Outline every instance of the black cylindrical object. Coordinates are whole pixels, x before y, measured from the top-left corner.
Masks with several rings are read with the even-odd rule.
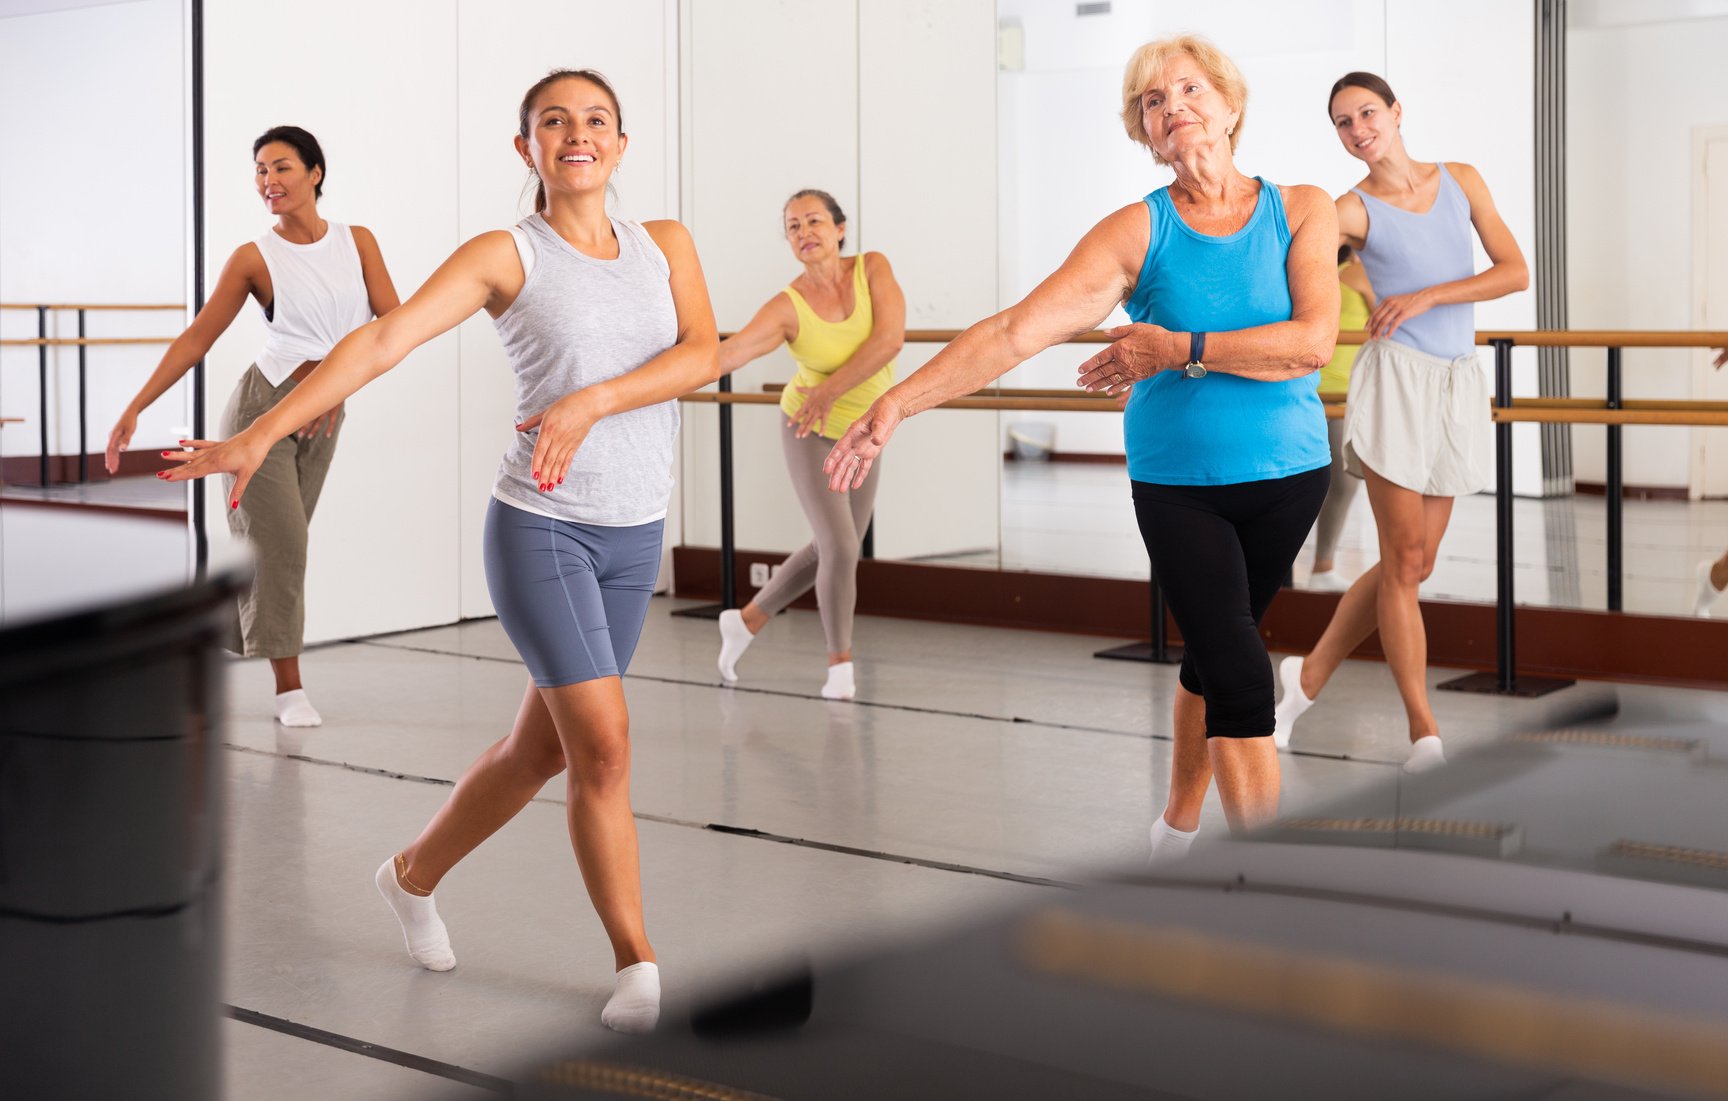
[[[1513,468],[1512,425],[1506,422],[1496,424],[1497,641],[1498,690],[1503,694],[1513,692],[1515,685],[1515,619],[1513,509]],[[1496,407],[1510,408],[1512,404],[1512,342],[1508,340],[1493,340],[1496,386],[1494,400]]]
[[[223,668],[218,651],[239,579],[227,574],[189,588],[0,630],[0,975],[1,1097],[214,1099],[219,1093],[220,907],[216,888],[221,859]]]
[[[722,403],[718,405],[719,435],[721,536],[721,602],[724,609],[737,609],[735,571],[734,490],[733,465],[732,409],[731,403]],[[718,389],[726,394],[732,392],[731,375],[724,375],[719,380]]]
[[[1621,425],[1606,425],[1606,534],[1607,606],[1610,611],[1623,611],[1623,476],[1622,429]],[[1623,409],[1622,370],[1622,349],[1610,346],[1607,350],[1607,408]]]

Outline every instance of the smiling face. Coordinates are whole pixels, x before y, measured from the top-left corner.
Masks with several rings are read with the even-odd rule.
[[[844,234],[844,223],[836,223],[825,202],[813,195],[791,200],[784,209],[784,226],[787,241],[796,259],[807,264],[820,262],[838,256]]]
[[[1365,88],[1350,86],[1342,89],[1334,96],[1330,106],[1332,120],[1341,142],[1350,154],[1371,165],[1399,146],[1402,109],[1400,104],[1388,105],[1380,95]]]
[[[1204,147],[1230,148],[1232,134],[1241,113],[1213,83],[1202,66],[1191,55],[1179,54],[1169,59],[1162,71],[1141,93],[1142,124],[1152,148],[1161,160],[1171,162]]]
[[[518,151],[536,172],[548,192],[580,193],[604,188],[627,147],[627,136],[620,131],[618,107],[606,89],[584,78],[572,77],[549,83],[537,96],[529,114],[527,138],[520,135],[514,140]]]
[[[259,148],[255,158],[255,186],[270,213],[279,217],[293,213],[316,201],[316,188],[322,177],[322,168],[308,171],[296,147],[286,142],[268,142]]]

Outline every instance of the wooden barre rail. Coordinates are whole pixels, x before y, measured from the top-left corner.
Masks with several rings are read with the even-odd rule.
[[[132,311],[150,311],[185,310],[184,304],[125,304],[47,303],[0,303],[0,310],[73,310]]]
[[[1475,344],[1486,347],[1497,340],[1509,340],[1520,347],[1643,348],[1728,348],[1728,332],[1680,330],[1661,331],[1570,330],[1485,331],[1475,333]],[[962,330],[942,329],[906,330],[905,343],[947,343],[956,338]],[[1063,343],[1078,344],[1107,344],[1113,342],[1100,331],[1091,331]],[[1338,339],[1339,344],[1364,344],[1371,338],[1366,332],[1359,330],[1341,330]]]
[[[1728,426],[1728,402],[1647,401],[1627,404],[1626,408],[1610,410],[1605,402],[1589,399],[1515,398],[1513,408],[1491,408],[1494,422],[1621,425]],[[1114,399],[1096,396],[1054,397],[1032,396],[989,396],[981,393],[946,402],[936,408],[977,411],[1071,412],[1119,412]],[[780,397],[773,393],[734,393],[697,390],[678,400],[695,404],[738,405],[779,405]],[[1341,402],[1330,402],[1325,412],[1330,420],[1344,416]]]
[[[166,337],[154,338],[34,338],[0,339],[0,346],[41,347],[73,346],[171,344],[175,338]]]

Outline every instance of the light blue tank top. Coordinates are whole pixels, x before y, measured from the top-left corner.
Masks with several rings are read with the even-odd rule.
[[[1404,210],[1353,188],[1366,207],[1370,225],[1364,246],[1358,251],[1376,294],[1384,298],[1470,277],[1474,274],[1473,235],[1468,198],[1442,163],[1439,185],[1434,205],[1424,214]],[[1474,351],[1474,312],[1472,303],[1439,305],[1403,323],[1390,339],[1443,359],[1453,359]]]
[[[1330,465],[1324,409],[1318,395],[1319,373],[1281,382],[1256,381],[1217,372],[1192,380],[1179,370],[1166,370],[1133,386],[1123,425],[1131,480],[1168,485],[1220,485],[1281,478]],[[1133,321],[1155,324],[1176,332],[1226,332],[1290,320],[1292,312],[1286,265],[1291,237],[1278,186],[1256,177],[1261,187],[1255,210],[1244,228],[1224,237],[1197,233],[1181,220],[1164,187],[1146,197],[1151,221],[1150,243],[1137,285],[1125,308]]]

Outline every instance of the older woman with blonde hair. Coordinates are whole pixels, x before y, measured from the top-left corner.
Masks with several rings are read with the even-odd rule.
[[[826,464],[835,491],[863,484],[876,457],[904,418],[985,385],[1035,353],[1088,332],[1122,304],[1134,323],[1108,332],[1115,342],[1079,367],[1079,386],[1127,398],[1124,428],[1133,499],[1143,539],[1187,647],[1175,705],[1175,751],[1169,802],[1151,832],[1155,860],[1184,852],[1197,831],[1202,801],[1214,776],[1231,830],[1249,829],[1277,814],[1280,780],[1274,745],[1274,675],[1257,626],[1312,526],[1326,492],[1330,459],[1317,373],[1333,352],[1339,315],[1336,212],[1327,193],[1310,185],[1282,186],[1241,172],[1233,161],[1248,101],[1245,81],[1233,62],[1203,38],[1185,36],[1148,43],[1131,57],[1124,76],[1122,117],[1128,135],[1174,171],[1175,181],[1108,216],[1084,236],[1061,267],[1021,302],[965,331],[919,371],[886,392],[835,446]]]

